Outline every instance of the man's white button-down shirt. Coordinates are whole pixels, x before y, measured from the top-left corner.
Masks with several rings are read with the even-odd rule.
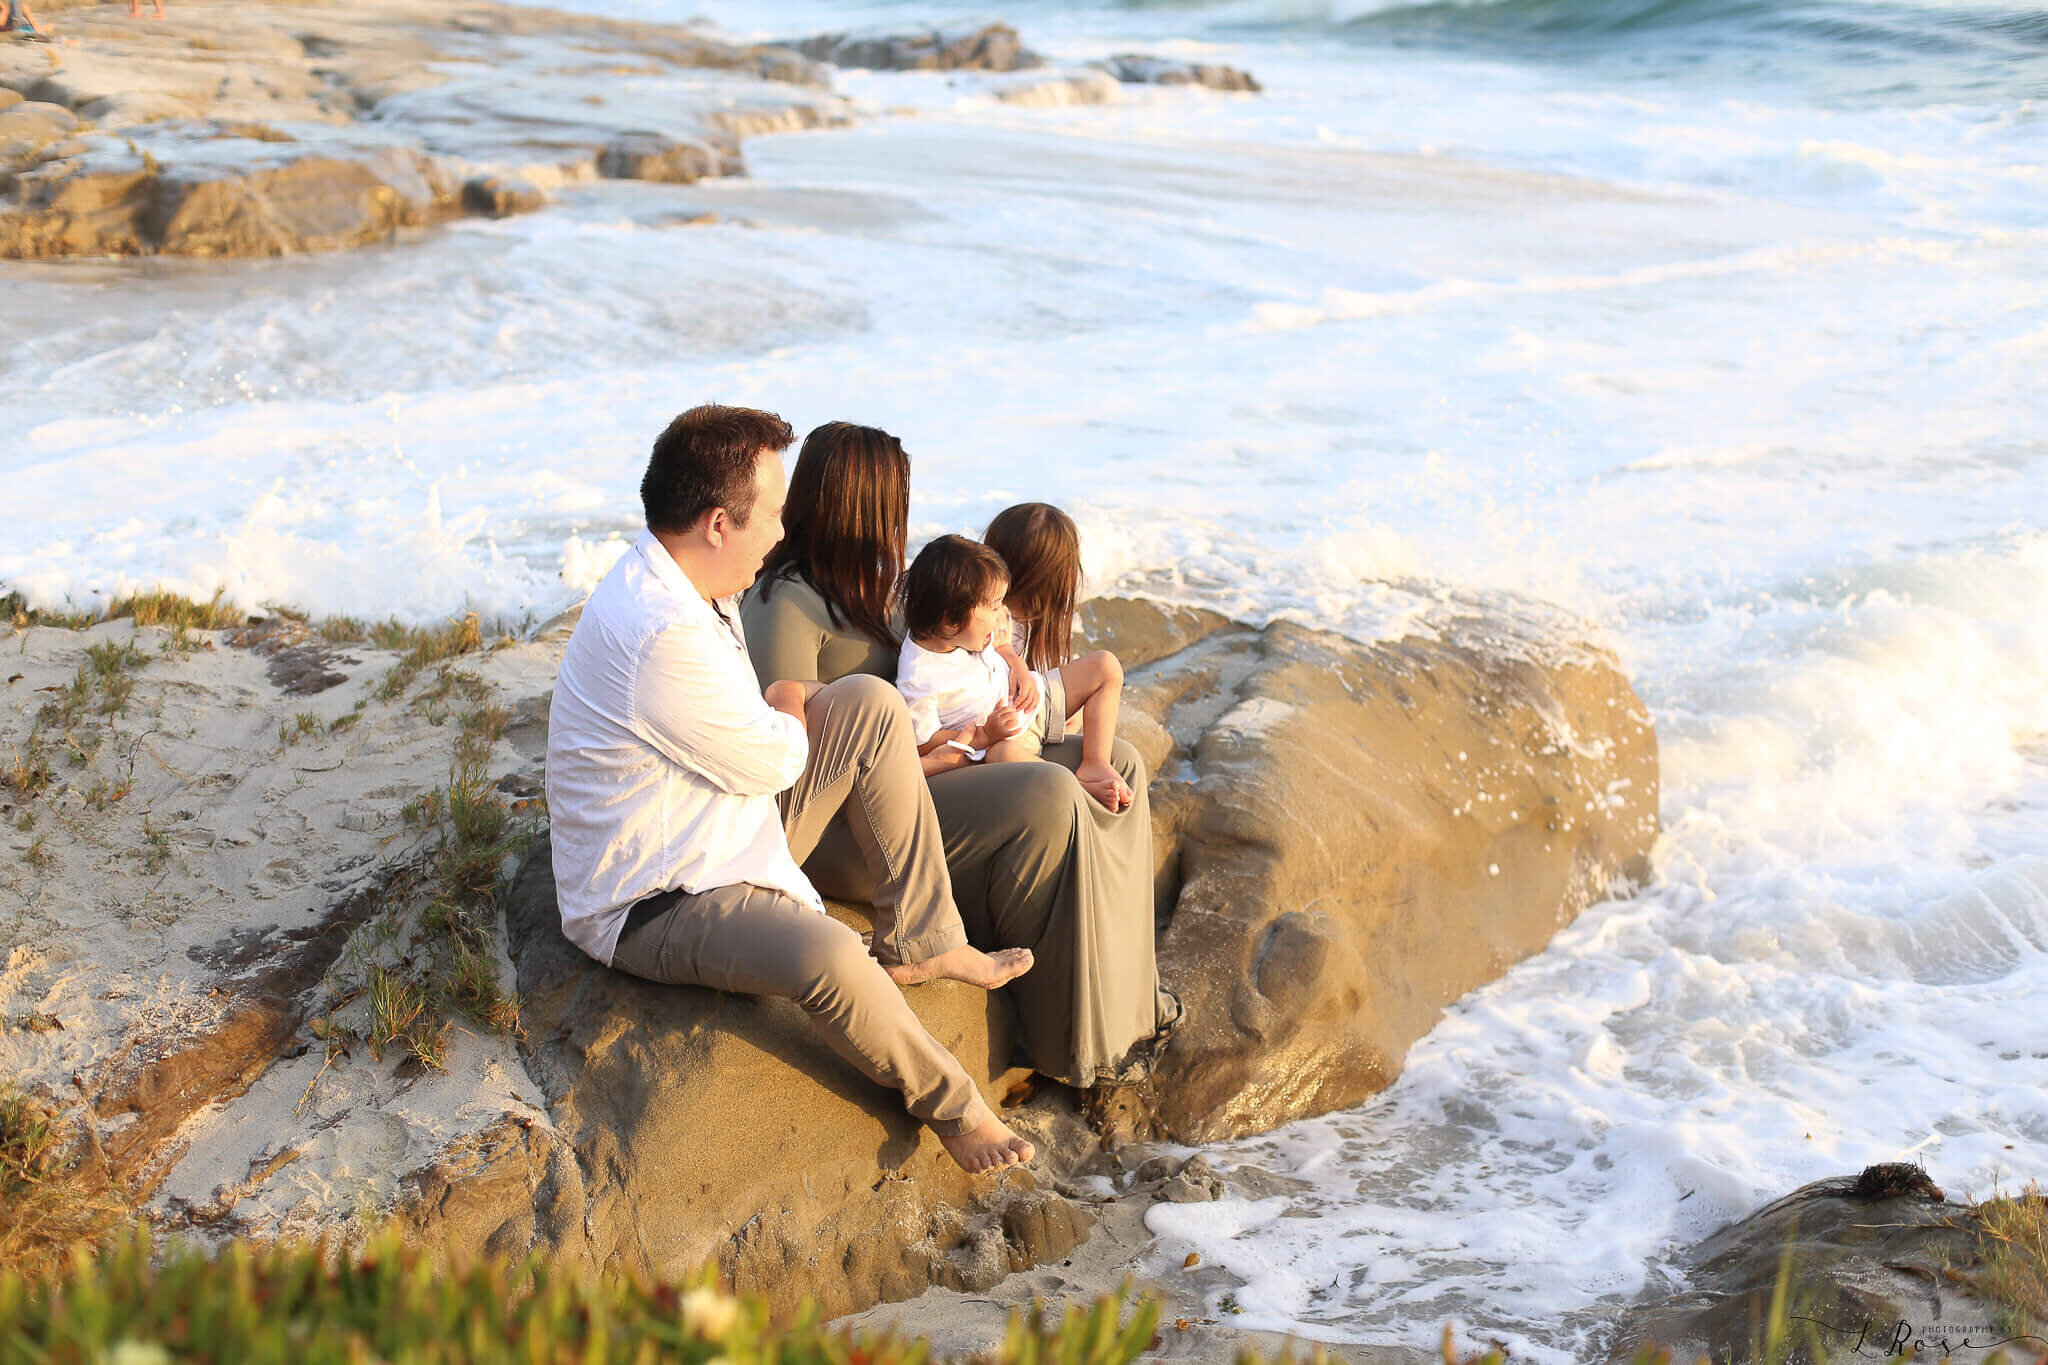
[[[645,531],[591,594],[565,651],[551,705],[546,784],[557,892],[565,935],[591,956],[609,964],[629,907],[649,895],[672,889],[700,892],[743,883],[779,890],[822,911],[822,901],[790,854],[775,795],[796,783],[808,758],[808,741],[803,723],[766,705],[746,651],[734,598],[716,606],[704,598],[653,535]]]

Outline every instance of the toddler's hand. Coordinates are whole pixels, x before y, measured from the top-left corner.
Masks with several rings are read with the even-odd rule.
[[[1011,672],[1009,703],[1020,713],[1030,713],[1037,708],[1040,698],[1040,691],[1035,675],[1028,670],[1013,667]]]
[[[1023,723],[1015,706],[1006,701],[997,705],[990,713],[984,724],[984,729],[993,739],[998,741],[1012,737],[1022,731]]]

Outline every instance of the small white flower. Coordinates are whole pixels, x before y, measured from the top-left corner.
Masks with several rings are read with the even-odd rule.
[[[737,1320],[739,1306],[736,1300],[713,1289],[700,1287],[686,1291],[681,1302],[681,1318],[685,1329],[704,1339],[722,1339],[731,1331]]]
[[[153,1343],[141,1343],[130,1340],[123,1340],[115,1345],[106,1357],[106,1365],[171,1365],[171,1358],[163,1346]]]

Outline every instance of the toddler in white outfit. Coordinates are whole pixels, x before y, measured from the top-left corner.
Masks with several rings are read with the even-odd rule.
[[[900,587],[906,630],[899,656],[897,684],[908,704],[920,755],[929,756],[945,748],[961,753],[960,762],[1003,763],[1038,759],[1044,746],[1065,740],[1070,716],[1080,710],[1086,727],[1106,723],[1105,749],[1113,735],[1120,669],[1105,695],[1103,669],[1070,665],[1032,673],[1018,653],[1005,600],[1011,577],[1002,557],[985,545],[955,534],[929,542],[903,576]],[[1108,782],[1077,773],[1090,794],[1114,811],[1130,805],[1130,790],[1107,764]],[[1087,690],[1077,696],[1075,672]]]

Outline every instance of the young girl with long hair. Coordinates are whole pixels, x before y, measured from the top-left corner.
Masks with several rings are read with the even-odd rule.
[[[999,513],[984,544],[949,535],[929,543],[901,581],[906,627],[896,679],[910,705],[921,753],[947,743],[980,762],[1001,763],[1037,759],[1042,745],[1063,739],[1072,717],[1080,719],[1083,756],[1075,774],[1085,790],[1110,811],[1126,810],[1133,799],[1129,786],[1110,763],[1123,678],[1120,662],[1107,650],[1072,657],[1071,624],[1080,581],[1079,535],[1067,514],[1046,504],[1024,504]]]

